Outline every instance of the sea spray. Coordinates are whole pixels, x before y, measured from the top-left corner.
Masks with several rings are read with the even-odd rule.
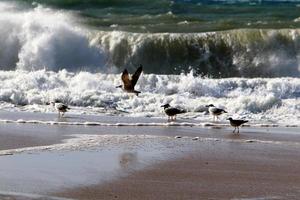
[[[100,67],[103,67],[105,63],[105,57],[100,47],[92,46],[90,43],[87,30],[80,28],[74,21],[71,13],[60,11],[56,11],[39,5],[32,9],[23,9],[19,10],[17,6],[14,10],[7,9],[7,5],[11,5],[12,9],[14,4],[0,3],[0,24],[1,28],[0,33],[0,69],[13,70],[17,69],[22,70],[37,70],[45,68],[49,70],[56,70],[67,68],[71,71],[89,70],[90,71],[100,71]]]

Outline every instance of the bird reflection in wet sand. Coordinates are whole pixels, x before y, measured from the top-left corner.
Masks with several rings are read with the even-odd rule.
[[[126,153],[122,153],[119,157],[119,163],[121,168],[126,170],[131,169],[137,168],[136,167],[138,163],[138,157],[137,152],[124,152]]]

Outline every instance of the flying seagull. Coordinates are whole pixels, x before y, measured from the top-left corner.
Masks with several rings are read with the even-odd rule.
[[[241,126],[243,124],[249,122],[245,120],[235,120],[230,117],[231,118],[226,119],[230,121],[230,125],[236,128],[234,130],[233,132],[234,134],[237,128],[238,130],[237,134],[238,132],[239,134],[239,126]]]
[[[70,108],[66,105],[57,100],[53,101],[50,102],[50,103],[58,112],[59,117],[63,117],[66,111],[67,112]],[[61,113],[63,114],[60,114]]]
[[[124,85],[120,85],[116,87],[118,88],[122,88],[125,91],[129,93],[133,93],[137,95],[137,97],[139,93],[141,93],[140,91],[136,91],[134,88],[139,78],[142,71],[143,71],[143,67],[141,64],[138,69],[136,71],[131,77],[126,69],[124,70],[121,77],[123,84]]]
[[[218,116],[224,113],[226,113],[228,112],[223,109],[215,107],[213,104],[210,104],[205,107],[208,107],[208,110],[211,115],[213,115],[213,118],[214,122],[216,117],[218,120]]]
[[[172,108],[169,104],[165,104],[165,105],[160,106],[163,107],[165,112],[168,116],[168,121],[176,120],[176,115],[179,114],[187,112],[184,110],[173,107]]]

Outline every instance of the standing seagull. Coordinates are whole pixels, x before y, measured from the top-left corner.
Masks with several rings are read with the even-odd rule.
[[[211,104],[206,106],[207,108],[208,106],[208,110],[211,115],[213,115],[213,119],[215,122],[215,116],[218,120],[218,116],[224,113],[226,113],[228,112],[223,109],[215,107],[213,104]]]
[[[168,121],[176,120],[176,115],[179,114],[187,112],[184,110],[172,107],[168,104],[166,104],[161,106],[162,107],[163,107],[165,112],[168,116]]]
[[[234,129],[233,133],[235,133],[237,127],[238,131],[237,133],[239,133],[239,126],[241,126],[243,124],[249,122],[245,120],[235,120],[230,117],[231,118],[226,119],[230,121],[230,125],[236,128]]]
[[[124,70],[121,77],[123,84],[124,85],[120,85],[116,87],[118,88],[122,88],[125,91],[129,93],[133,93],[137,95],[137,97],[139,93],[141,93],[140,91],[136,91],[134,88],[136,84],[143,69],[142,65],[140,65],[140,66],[132,76],[130,76],[126,68],[125,70]]]
[[[68,106],[56,100],[49,103],[53,105],[53,106],[58,112],[59,117],[63,117],[66,111],[67,112],[70,108]],[[62,113],[62,115],[59,114]]]

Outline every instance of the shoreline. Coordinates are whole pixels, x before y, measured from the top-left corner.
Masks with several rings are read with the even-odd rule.
[[[187,118],[180,118],[175,121],[168,122],[166,116],[162,117],[144,117],[122,116],[101,113],[97,114],[91,114],[67,113],[65,117],[61,118],[58,118],[56,113],[29,112],[27,111],[0,111],[0,124],[34,124],[53,125],[88,126],[96,126],[103,127],[101,126],[116,127],[127,126],[131,127],[138,126],[147,126],[151,127],[170,126],[195,127],[203,127],[201,128],[210,127],[231,127],[228,120],[212,121],[208,114],[207,116],[207,120],[199,120]],[[251,121],[247,124],[243,124],[242,127],[261,128],[299,128],[300,126],[296,124],[290,124],[274,123],[270,121],[266,120],[261,122],[255,121]]]
[[[154,126],[88,126],[56,125],[21,123],[7,123],[0,126],[0,161],[2,165],[0,169],[0,197],[16,197],[23,194],[28,199],[38,199],[40,194],[46,199],[57,199],[61,198],[74,199],[134,199],[200,199],[241,199],[245,198],[284,199],[296,199],[300,194],[300,180],[297,175],[300,171],[300,161],[295,159],[300,152],[300,145],[299,128],[263,127],[242,127],[240,134],[233,134],[231,128],[225,127]],[[103,117],[107,121],[118,121],[118,117]],[[131,120],[123,117],[119,120]],[[52,115],[42,115],[46,118]],[[144,123],[140,117],[140,123]]]

